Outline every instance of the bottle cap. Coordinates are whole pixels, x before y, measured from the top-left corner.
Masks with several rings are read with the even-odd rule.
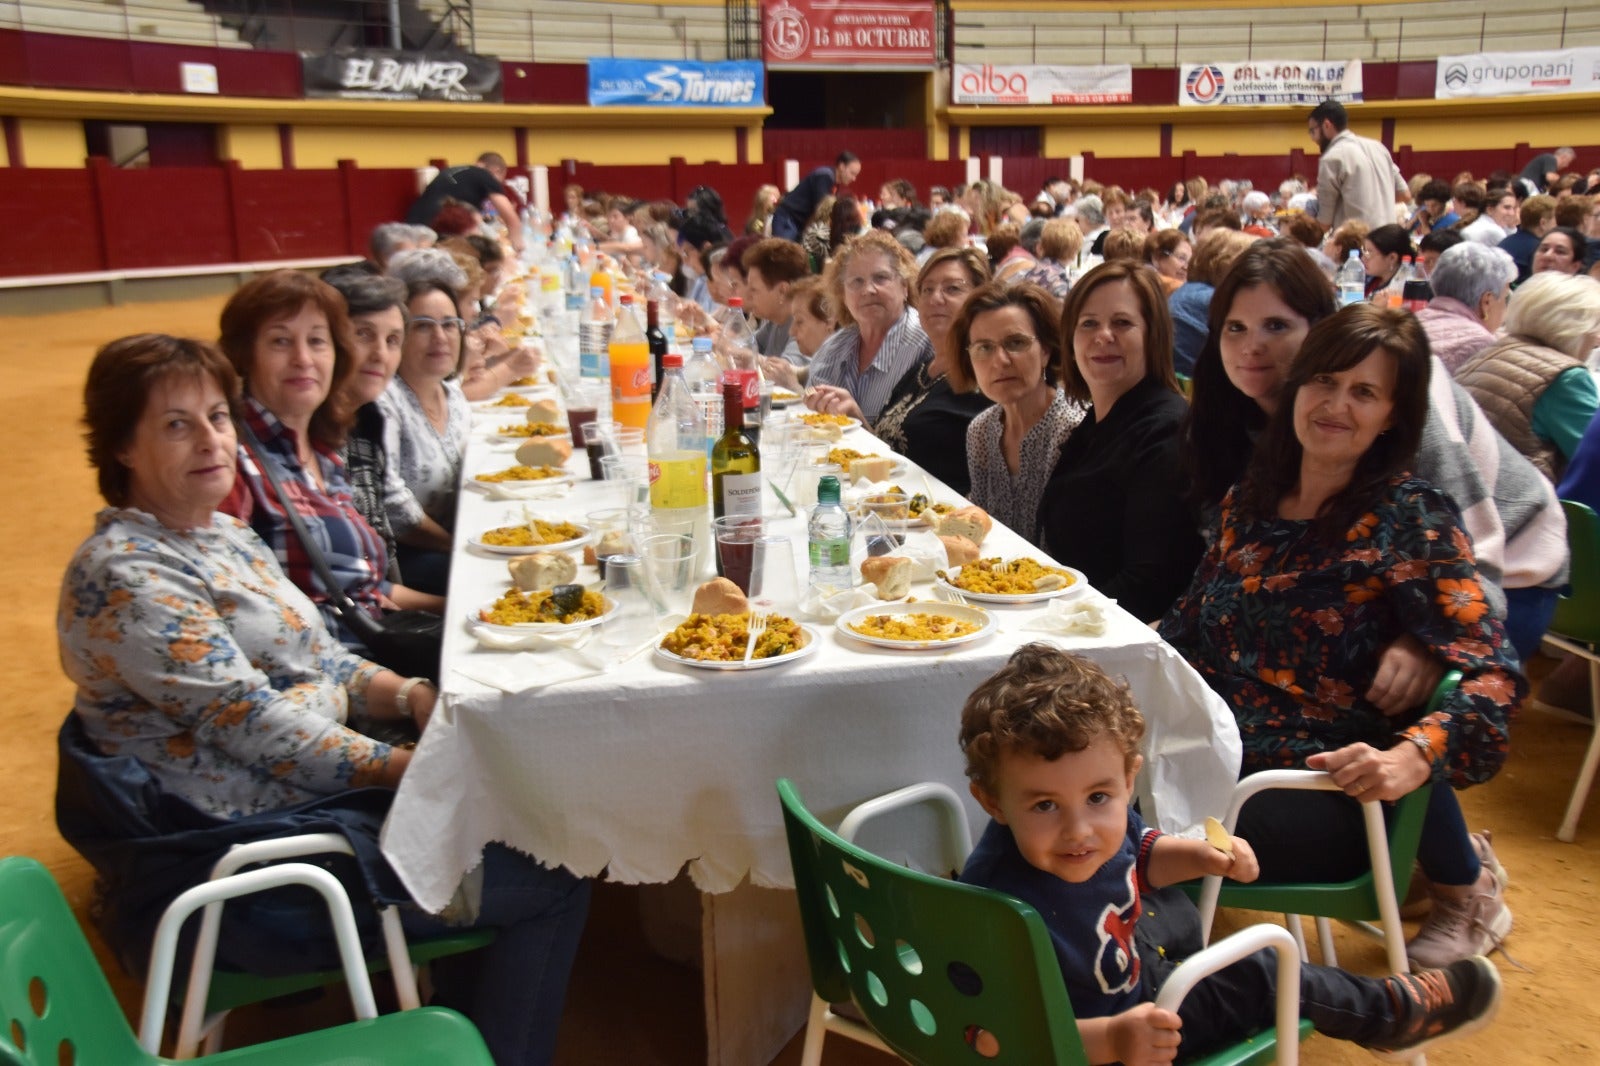
[[[704,351],[708,352],[712,350],[713,346],[713,342],[710,337],[702,336],[698,336],[692,339],[692,348],[697,352]]]
[[[683,364],[683,356],[678,353],[668,352],[662,356],[662,365],[664,369],[682,368]]]
[[[632,293],[623,292],[619,297],[620,302],[624,305],[631,305],[634,301],[634,297]]]
[[[735,308],[742,309],[743,302],[741,297],[734,296],[729,298],[728,305],[731,308]]]
[[[837,477],[833,475],[824,475],[819,480],[817,491],[818,504],[838,504],[840,499],[840,484]]]

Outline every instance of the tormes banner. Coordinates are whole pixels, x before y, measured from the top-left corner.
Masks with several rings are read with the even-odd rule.
[[[758,107],[764,105],[764,69],[759,61],[702,62],[670,60],[640,60],[596,57],[588,60],[588,102],[592,106],[725,107]]]
[[[1082,66],[1054,66],[987,64],[954,64],[951,85],[952,103],[956,105],[1041,105],[1126,103],[1132,101],[1132,75],[1130,65]]]
[[[935,15],[932,0],[763,0],[763,37],[765,58],[768,66],[830,68],[853,67],[933,67],[935,63]]]
[[[498,59],[461,52],[425,53],[369,49],[343,49],[323,54],[301,54],[305,97],[404,101],[427,100],[459,102],[500,102],[503,96],[500,64]]]
[[[1314,105],[1330,98],[1347,103],[1363,101],[1362,66],[1360,60],[1311,62],[1301,61],[1254,60],[1245,62],[1181,65],[1179,103],[1184,106],[1249,105]]]
[[[1439,56],[1436,65],[1436,98],[1600,92],[1600,48],[1590,47],[1552,51]]]

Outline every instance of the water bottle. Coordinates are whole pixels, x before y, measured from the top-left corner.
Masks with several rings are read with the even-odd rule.
[[[853,587],[853,577],[850,559],[851,518],[840,503],[840,483],[834,475],[823,475],[818,483],[816,508],[812,512],[808,524],[808,548],[810,581],[812,585],[843,589]]]
[[[682,356],[671,352],[664,359],[665,379],[647,425],[651,511],[659,530],[690,535],[700,552],[715,551],[710,538],[708,464],[704,443],[707,433],[701,409],[686,383]]]
[[[565,295],[565,309],[569,312],[581,314],[586,305],[587,289],[586,278],[575,254],[569,254],[563,268],[563,287]]]
[[[670,286],[670,275],[664,272],[658,271],[652,275],[652,283],[649,293],[649,300],[657,304],[661,312],[660,324],[669,348],[676,347],[676,315],[672,312],[677,298]]]
[[[1359,251],[1352,249],[1346,261],[1340,268],[1337,274],[1338,302],[1340,307],[1361,302],[1364,298],[1366,277],[1364,268],[1361,263]]]
[[[1411,256],[1403,257],[1402,263],[1384,290],[1384,298],[1388,307],[1393,308],[1399,308],[1403,305],[1404,297],[1404,290],[1407,283],[1416,279],[1416,273],[1413,266]]]
[[[609,345],[613,324],[612,311],[601,287],[593,286],[590,293],[590,301],[579,329],[579,347],[580,373],[581,377],[605,380],[609,385]]]
[[[704,446],[709,461],[714,444],[724,431],[723,403],[719,389],[720,368],[712,353],[713,343],[709,337],[696,337],[693,342],[692,355],[683,370],[683,376],[690,391],[701,409],[707,435]]]
[[[723,364],[737,375],[743,389],[743,414],[746,435],[759,442],[759,435],[770,407],[771,389],[765,380],[758,348],[752,331],[742,309],[742,299],[734,296],[729,302],[718,343]]]

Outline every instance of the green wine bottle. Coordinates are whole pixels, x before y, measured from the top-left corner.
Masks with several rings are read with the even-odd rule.
[[[713,506],[715,518],[733,515],[759,516],[762,511],[762,489],[760,456],[756,445],[744,431],[742,388],[738,381],[723,381],[722,386],[725,430],[713,446],[711,466],[712,470]]]

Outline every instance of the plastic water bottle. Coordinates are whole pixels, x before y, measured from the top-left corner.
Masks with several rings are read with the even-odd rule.
[[[1402,263],[1389,283],[1385,288],[1383,294],[1387,306],[1391,308],[1400,308],[1403,304],[1405,286],[1408,282],[1417,279],[1411,256],[1403,257]]]
[[[658,271],[652,275],[652,283],[649,293],[649,300],[657,304],[661,312],[660,325],[669,348],[676,347],[676,324],[673,309],[676,297],[670,286],[671,276],[664,272]]]
[[[720,355],[724,365],[737,374],[743,390],[743,414],[746,435],[759,442],[759,436],[770,406],[771,390],[762,371],[760,354],[752,331],[742,309],[742,299],[734,296],[729,302],[719,339]]]
[[[569,312],[581,314],[586,305],[587,290],[586,277],[578,261],[576,254],[569,254],[563,268],[563,286],[565,297],[565,309]]]
[[[840,503],[840,483],[834,475],[826,475],[820,478],[817,489],[817,504],[808,521],[808,548],[810,581],[812,585],[846,589],[852,586],[853,578],[850,560],[851,518]]]
[[[647,429],[651,510],[660,531],[690,534],[700,552],[715,551],[710,539],[708,465],[705,448],[706,428],[701,409],[685,380],[682,355],[670,353],[664,358],[665,376],[658,400],[650,414]]]
[[[593,286],[590,293],[590,301],[579,328],[579,346],[580,376],[587,378],[601,379],[609,382],[609,345],[613,324],[613,314],[601,287]]]
[[[719,388],[720,368],[712,353],[713,343],[709,337],[696,337],[693,342],[692,355],[683,370],[683,377],[692,395],[701,409],[706,431],[705,450],[709,461],[714,444],[724,431],[723,403]]]
[[[1361,302],[1364,298],[1366,277],[1364,268],[1361,263],[1359,251],[1352,249],[1346,261],[1340,268],[1336,277],[1338,292],[1338,302],[1340,307]]]

